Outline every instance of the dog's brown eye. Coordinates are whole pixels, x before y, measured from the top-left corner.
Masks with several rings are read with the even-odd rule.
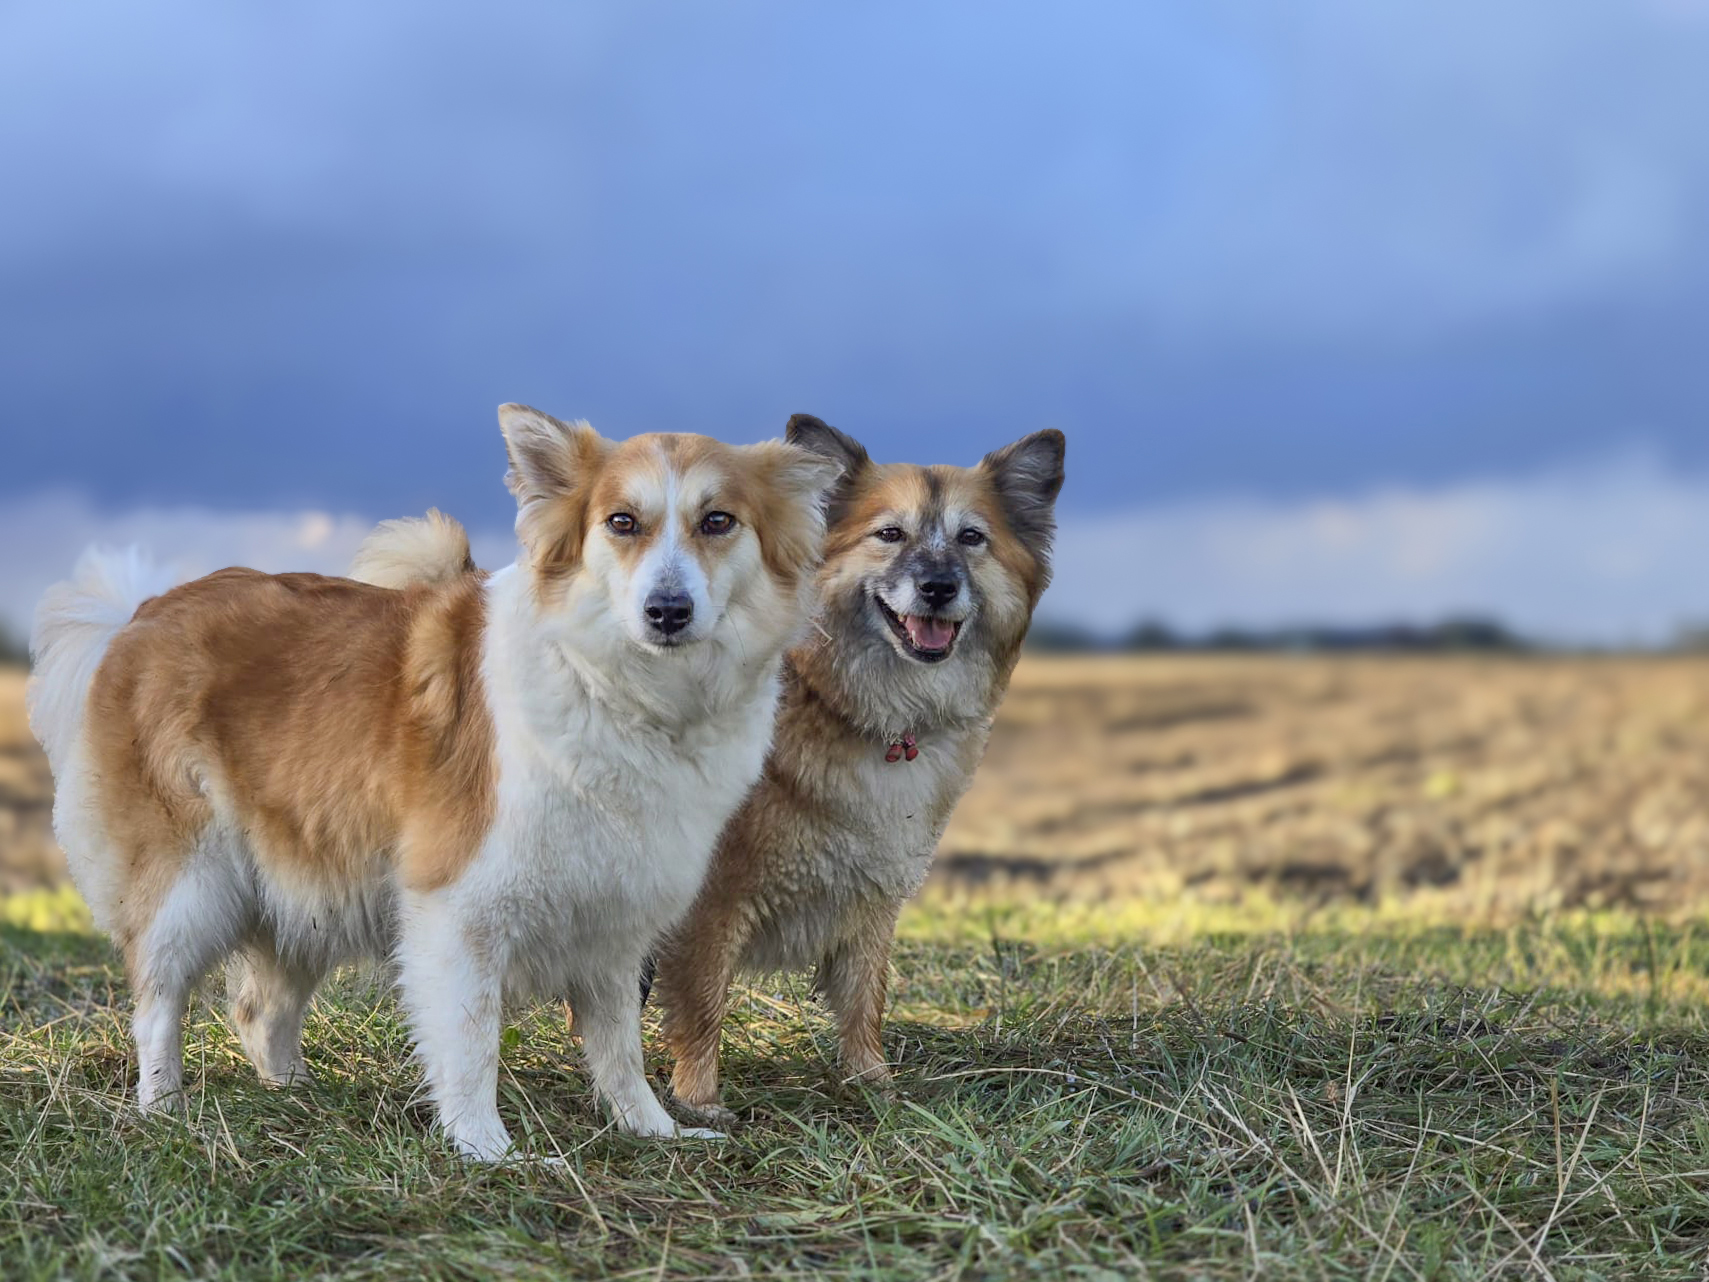
[[[631,514],[620,512],[607,517],[606,524],[613,532],[623,536],[635,533],[638,527],[636,520]]]
[[[881,541],[888,543],[896,543],[902,541],[904,537],[904,531],[898,526],[886,526],[876,531],[875,536]]]
[[[960,543],[967,546],[977,546],[986,542],[986,536],[980,530],[970,527],[961,531],[958,537]]]
[[[700,530],[703,534],[712,535],[719,535],[727,533],[735,528],[736,520],[729,512],[715,511],[706,515],[700,523]]]

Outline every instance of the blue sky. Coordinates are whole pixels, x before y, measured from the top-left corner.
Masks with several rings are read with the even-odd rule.
[[[1296,4],[787,4],[130,6],[35,2],[0,11],[0,537],[27,520],[73,540],[203,514],[207,539],[247,547],[237,528],[339,530],[255,556],[342,555],[344,527],[437,503],[499,539],[509,518],[493,407],[521,399],[619,435],[663,428],[758,440],[804,409],[854,431],[881,457],[962,462],[1040,425],[1061,426],[1071,440],[1064,518],[1087,574],[1065,576],[1059,614],[1238,619],[1491,608],[1546,579],[1536,623],[1563,636],[1643,636],[1709,612],[1709,591],[1673,559],[1709,481],[1709,6],[1691,1],[1384,4],[1303,0]],[[1310,529],[1325,507],[1366,515],[1374,539],[1395,501],[1459,512],[1468,493],[1504,495],[1537,562],[1490,579],[1478,546],[1437,565],[1430,592],[1377,591],[1407,574],[1375,567],[1367,584],[1314,552],[1260,593],[1202,542],[1245,527],[1206,519],[1236,509]],[[1536,495],[1570,491],[1619,531],[1623,503],[1677,512],[1604,593],[1589,568],[1607,549],[1547,532]],[[59,544],[43,541],[0,573],[0,615],[61,567]],[[1199,545],[1162,533],[1155,584],[1134,554],[1171,513]]]

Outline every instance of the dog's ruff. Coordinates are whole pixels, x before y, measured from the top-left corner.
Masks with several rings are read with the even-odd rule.
[[[495,1099],[504,999],[567,994],[594,1083],[623,1129],[640,1135],[711,1134],[679,1130],[643,1077],[635,981],[653,940],[693,901],[718,831],[757,777],[770,739],[782,653],[811,612],[823,493],[837,469],[782,442],[735,448],[693,436],[640,437],[619,445],[519,406],[501,412],[519,507],[520,562],[487,578],[466,574],[400,591],[318,576],[225,571],[171,590],[139,557],[92,553],[38,612],[29,710],[57,777],[55,825],[79,889],[124,951],[135,997],[140,1105],[156,1109],[181,1092],[183,1003],[202,973],[227,958],[233,1025],[262,1078],[284,1084],[303,1078],[302,1017],[318,980],[345,959],[391,955],[439,1123],[461,1153],[492,1161],[512,1151]],[[642,609],[662,589],[693,605],[691,625],[667,637]],[[736,515],[730,530],[702,525],[707,507]],[[620,536],[605,520],[620,507],[634,528]]]

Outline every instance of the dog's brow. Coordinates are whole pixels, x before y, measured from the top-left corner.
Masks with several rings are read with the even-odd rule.
[[[643,472],[630,477],[621,490],[623,500],[631,506],[647,511],[655,512],[668,508],[670,487],[666,479]]]
[[[689,496],[694,496],[693,502],[702,507],[714,501],[726,483],[726,476],[723,469],[710,459],[694,458],[681,465],[674,473],[673,487],[677,501],[686,506],[690,501]]]

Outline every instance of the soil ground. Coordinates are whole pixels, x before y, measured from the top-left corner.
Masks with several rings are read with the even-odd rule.
[[[1311,901],[1385,901],[1420,896],[1498,911],[1577,906],[1677,910],[1709,900],[1709,660],[1683,659],[1192,657],[1028,661],[1019,669],[982,769],[939,848],[939,885],[992,883],[1102,900],[1193,892],[1198,898],[1233,899],[1258,888]]]
[[[25,674],[20,670],[0,668],[0,895],[58,884],[65,876],[63,856],[53,841],[51,829],[52,780],[44,754],[30,733],[24,707]]]

